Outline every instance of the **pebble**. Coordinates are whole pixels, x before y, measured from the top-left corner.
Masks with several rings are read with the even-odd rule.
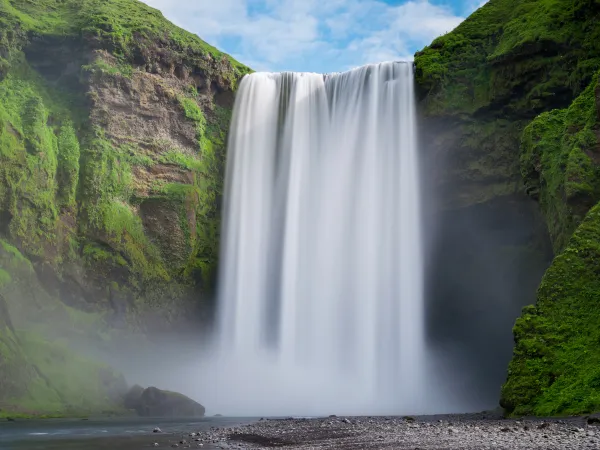
[[[238,449],[252,449],[284,446],[300,450],[331,448],[389,449],[406,450],[443,448],[449,450],[599,450],[596,434],[586,422],[587,418],[571,418],[559,421],[550,419],[543,421],[532,419],[508,420],[490,414],[486,416],[472,415],[421,417],[411,420],[400,417],[380,417],[344,418],[328,417],[317,419],[302,419],[262,420],[250,425],[227,428],[212,427],[206,431],[190,432],[193,447],[201,447],[207,444],[209,448]],[[180,445],[188,449],[190,444],[182,438]],[[244,441],[244,435],[251,436],[248,441]]]

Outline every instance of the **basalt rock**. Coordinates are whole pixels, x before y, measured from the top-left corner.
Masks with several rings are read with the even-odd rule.
[[[163,390],[153,387],[143,389],[139,386],[134,386],[129,392],[126,397],[126,405],[128,408],[135,409],[138,414],[143,417],[177,417],[181,418],[188,417],[202,417],[205,413],[205,408],[197,402],[179,393]]]

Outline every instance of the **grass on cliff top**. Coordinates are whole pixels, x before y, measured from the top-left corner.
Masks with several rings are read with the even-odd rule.
[[[513,359],[509,366],[508,379],[502,390],[501,404],[513,415],[532,415],[545,416],[588,413],[600,411],[600,329],[600,215],[600,204],[597,204],[589,213],[570,240],[564,252],[556,258],[544,276],[538,292],[537,304],[526,308],[514,327],[516,345]]]
[[[430,93],[427,104],[429,113],[471,113],[485,107],[502,108],[504,113],[513,112],[523,117],[562,104],[564,96],[571,98],[583,90],[600,66],[600,1],[594,0],[491,0],[451,32],[434,40],[432,44],[415,55],[417,83]]]
[[[46,35],[66,36],[71,35],[77,36],[82,33],[89,38],[96,38],[109,44],[116,54],[121,54],[126,57],[132,57],[131,53],[140,44],[142,53],[150,41],[171,47],[172,51],[200,56],[209,56],[217,60],[227,59],[240,74],[248,73],[249,69],[230,56],[220,51],[197,36],[174,25],[163,16],[161,12],[137,0],[0,0],[0,26],[15,29],[17,25],[27,31],[31,31]]]

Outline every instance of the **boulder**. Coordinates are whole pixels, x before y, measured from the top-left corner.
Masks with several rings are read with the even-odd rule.
[[[151,387],[144,389],[135,384],[124,398],[126,408],[133,409],[142,417],[201,417],[205,415],[205,410],[204,406],[184,395],[179,393],[169,391],[161,390],[155,387]]]

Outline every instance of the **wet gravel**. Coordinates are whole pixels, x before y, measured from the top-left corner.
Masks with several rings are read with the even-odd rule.
[[[253,424],[230,428],[215,428],[200,433],[191,432],[177,440],[171,439],[168,445],[174,448],[268,449],[278,447],[293,449],[354,449],[473,450],[499,449],[506,450],[534,449],[553,450],[600,449],[600,420],[587,418],[510,420],[478,415],[450,415],[425,417],[331,417],[316,419],[295,419],[261,420]]]

